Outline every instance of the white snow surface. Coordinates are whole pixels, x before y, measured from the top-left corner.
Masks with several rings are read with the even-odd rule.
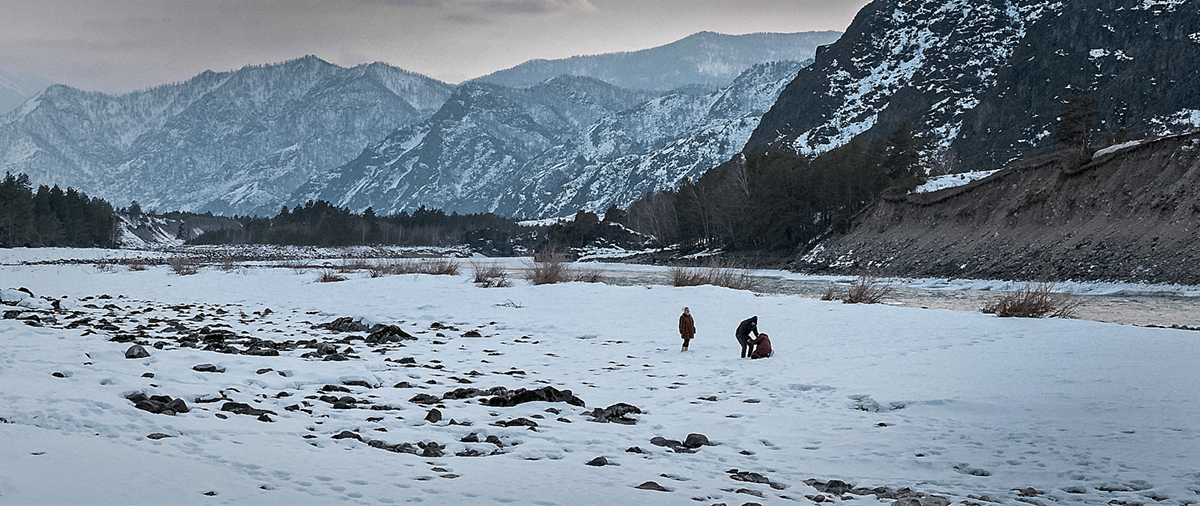
[[[14,319],[0,319],[0,504],[680,504],[806,504],[818,492],[803,481],[839,479],[859,487],[906,487],[959,502],[1017,504],[1018,489],[1035,488],[1038,504],[1132,502],[1168,505],[1195,504],[1198,494],[1200,340],[1194,332],[1066,320],[1003,319],[978,313],[828,302],[711,287],[618,286],[576,283],[479,289],[467,276],[408,275],[373,278],[359,273],[340,283],[315,283],[316,273],[279,268],[203,269],[198,275],[177,277],[167,267],[99,272],[89,265],[0,265],[0,288],[23,287],[129,330],[164,318],[277,340],[344,338],[310,327],[344,315],[402,326],[418,338],[405,346],[350,343],[360,357],[339,363],[300,358],[305,347],[273,357],[224,354],[179,346],[157,327],[148,341],[168,343],[141,359],[124,359],[127,343],[109,342],[109,332],[60,327],[78,316],[48,311],[22,313],[56,317],[60,324],[35,327]],[[439,396],[458,387],[488,387],[569,389],[592,408],[625,402],[641,408],[635,425],[591,423],[580,406],[540,402],[489,408],[481,400],[443,400],[443,422],[424,422],[428,408],[407,401],[419,392]],[[752,314],[771,337],[776,355],[766,360],[740,360],[732,330]],[[348,386],[350,396],[400,410],[336,409],[314,398],[319,387],[363,380],[379,388]],[[420,457],[330,437],[346,430],[391,444],[435,441],[446,446],[446,457]],[[138,410],[123,396],[138,391],[184,398],[191,411],[171,417]],[[196,403],[196,398],[221,396],[275,412],[272,423],[228,412],[217,418],[221,403]],[[704,433],[714,445],[679,454],[649,443],[655,435],[682,441],[690,433]],[[681,307],[690,306],[699,330],[689,352],[681,353],[676,324]],[[499,455],[456,457],[464,449],[497,450],[493,444],[458,442],[472,432],[500,437]],[[732,469],[758,473],[787,488],[731,480]],[[538,422],[537,431],[490,424],[520,417]],[[891,504],[869,495],[846,494],[839,504]],[[226,372],[198,373],[191,367],[207,362]],[[312,414],[283,408],[307,400]],[[653,480],[669,492],[636,489]],[[602,455],[610,466],[584,465]],[[437,321],[458,330],[428,330]],[[394,361],[413,356],[413,368]],[[483,338],[461,337],[476,328]],[[403,380],[417,388],[392,388]]]
[[[962,173],[942,175],[928,178],[926,182],[914,189],[912,193],[922,193],[931,192],[943,189],[965,185],[976,180],[982,179],[996,172],[996,170],[990,170],[986,171],[977,171]]]

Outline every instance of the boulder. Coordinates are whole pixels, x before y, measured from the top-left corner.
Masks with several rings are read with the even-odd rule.
[[[647,481],[640,484],[635,487],[635,488],[639,489],[666,492],[670,492],[670,490],[657,483],[653,481]]]
[[[442,414],[439,409],[433,408],[427,414],[425,420],[431,423],[436,423],[442,420]]]
[[[225,372],[225,369],[216,367],[218,366],[206,363],[204,364],[200,364],[193,366],[193,370],[197,372],[216,373],[221,373]]]
[[[596,408],[591,412],[587,414],[591,417],[589,421],[601,423],[617,423],[629,425],[636,424],[637,420],[625,415],[632,414],[642,414],[641,410],[635,406],[625,403],[617,403],[604,408]]]
[[[599,456],[587,462],[586,465],[600,467],[610,464],[604,456]]]
[[[708,438],[705,435],[697,433],[691,433],[684,439],[683,446],[690,448],[697,448],[710,445]]]
[[[125,359],[134,359],[147,358],[151,356],[146,349],[140,345],[135,344],[126,350],[125,355]]]

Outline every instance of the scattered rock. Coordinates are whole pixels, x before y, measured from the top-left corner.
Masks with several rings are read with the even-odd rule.
[[[596,408],[591,412],[587,414],[591,417],[589,421],[601,423],[616,423],[630,425],[636,424],[637,420],[626,415],[631,414],[642,414],[641,410],[635,406],[625,403],[617,403],[604,408]]]
[[[315,325],[314,328],[328,330],[334,332],[366,332],[370,330],[370,327],[351,317],[339,317],[331,322]]]
[[[643,454],[644,452],[640,447],[636,446],[628,447],[625,451],[628,453],[632,453]]]
[[[431,423],[436,423],[442,420],[442,414],[440,410],[434,408],[430,410],[425,418],[425,420]]]
[[[702,446],[708,446],[711,444],[705,435],[697,433],[691,433],[684,439],[683,445],[688,448],[698,448]]]
[[[225,411],[244,415],[260,416],[268,414],[273,415],[278,415],[275,412],[268,410],[254,408],[247,404],[236,402],[227,402],[222,405],[221,411]]]
[[[358,434],[354,432],[346,430],[344,430],[339,433],[333,436],[332,435],[332,439],[354,439],[362,442],[362,437]]]
[[[520,388],[514,391],[503,389],[500,393],[484,402],[487,406],[500,407],[509,407],[528,402],[565,402],[571,405],[582,407],[586,405],[584,401],[572,394],[571,390],[559,390],[551,386],[547,386],[531,390]]]
[[[129,347],[125,353],[125,359],[134,359],[147,358],[151,355],[146,351],[144,347],[135,344]]]
[[[146,437],[153,440],[160,440],[160,439],[172,437],[171,435],[163,433],[153,433],[146,436]]]
[[[461,336],[464,338],[482,338],[482,334],[475,330],[471,330],[466,332]]]
[[[599,467],[608,465],[609,463],[607,459],[603,456],[599,456],[587,462],[586,465]]]
[[[426,405],[431,404],[437,404],[441,402],[441,399],[435,396],[428,394],[420,393],[409,399],[409,402]]]
[[[505,421],[498,421],[493,423],[492,425],[506,427],[520,426],[535,427],[540,426],[535,422],[526,418],[522,417],[516,419]]]
[[[65,378],[66,376],[64,373],[55,371],[57,372],[52,372],[52,376],[58,378]]]
[[[633,488],[647,490],[651,490],[665,492],[671,492],[668,488],[662,486],[654,481],[647,481]]]
[[[225,368],[219,368],[215,365],[206,363],[204,364],[199,364],[193,367],[192,369],[197,372],[214,373],[225,373]]]

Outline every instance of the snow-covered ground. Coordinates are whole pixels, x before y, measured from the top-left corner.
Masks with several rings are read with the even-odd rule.
[[[350,274],[347,281],[317,284],[318,271],[285,268],[203,269],[195,276],[175,276],[166,265],[139,271],[83,265],[0,265],[0,288],[25,287],[37,295],[58,298],[65,311],[23,311],[0,323],[0,504],[395,504],[809,504],[821,492],[804,481],[841,479],[853,486],[933,494],[960,504],[1195,504],[1200,498],[1200,335],[1194,332],[1066,320],[1002,319],[979,313],[840,303],[711,287],[622,286],[576,283],[535,286],[518,280],[509,288],[476,288],[468,269],[460,276]],[[419,392],[437,397],[461,387],[567,388],[587,405],[537,401],[509,407],[486,406],[485,397],[441,400],[442,421],[425,421],[431,406],[410,402]],[[277,341],[315,340],[278,356],[231,354],[181,346],[180,338],[200,331],[230,330],[226,344],[252,337]],[[418,339],[372,346],[361,340],[366,332],[336,333],[312,327],[345,316],[402,327]],[[755,314],[777,350],[771,359],[741,360],[732,333],[740,320]],[[184,399],[190,411],[172,416],[141,411],[124,397],[136,391]],[[585,412],[623,402],[640,408],[634,425],[592,422]],[[680,353],[676,317],[688,305],[700,330],[688,353]],[[691,433],[705,434],[713,445],[677,451],[650,443],[656,437],[682,441]],[[345,362],[301,357],[323,342],[355,350]],[[437,442],[445,456],[421,456],[374,447],[378,446]],[[149,358],[125,359],[126,344],[108,339],[142,332]],[[892,504],[858,488],[835,501],[847,504]],[[227,401],[272,411],[266,419],[221,410]],[[355,397],[354,409],[336,409],[319,396]],[[521,418],[537,423],[537,428],[493,425]],[[196,372],[197,364],[212,364],[225,372]],[[777,486],[732,479],[761,476]],[[36,327],[21,320],[35,314],[45,319]],[[635,488],[651,480],[667,491]],[[586,465],[603,455],[609,466]],[[362,438],[335,439],[344,430]],[[481,443],[460,441],[473,432]],[[502,445],[481,442],[494,434]],[[483,456],[455,456],[472,449]]]
[[[987,171],[979,171],[951,174],[931,177],[924,183],[913,190],[913,193],[925,193],[965,185],[976,180],[982,179],[996,172],[996,170],[989,170]]]

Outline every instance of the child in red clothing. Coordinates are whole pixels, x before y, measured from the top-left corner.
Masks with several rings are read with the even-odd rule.
[[[772,352],[771,345],[768,335],[764,333],[759,333],[756,339],[749,341],[755,346],[750,357],[752,359],[766,358],[771,356]]]

